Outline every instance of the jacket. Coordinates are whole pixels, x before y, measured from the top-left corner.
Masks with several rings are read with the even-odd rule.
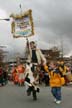
[[[36,54],[38,62],[38,64],[41,64],[43,61],[43,64],[46,64],[46,59],[42,53],[40,49],[36,49]],[[30,52],[28,56],[28,59],[31,63],[32,54],[32,50],[30,48]]]
[[[61,76],[58,69],[54,69],[56,70],[53,70],[49,72],[50,82],[50,86],[53,87],[61,87],[62,85]]]

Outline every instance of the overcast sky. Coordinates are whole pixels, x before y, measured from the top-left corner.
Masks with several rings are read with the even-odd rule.
[[[28,39],[31,40],[35,40],[37,42],[38,46],[38,47],[48,49],[54,45],[58,46],[60,49],[61,45],[61,42],[63,42],[64,54],[68,55],[71,54],[72,50],[72,0],[0,0],[0,18],[4,18],[9,17],[10,14],[13,13],[20,13],[20,9],[19,6],[21,3],[22,7],[22,11],[25,11],[29,9],[32,9],[33,18],[34,24],[35,36]],[[21,38],[15,39],[13,39],[11,32],[11,24],[10,22],[0,21],[0,45],[5,45],[8,47],[5,49],[9,51],[9,55],[13,55],[17,53],[24,53],[24,48],[26,43],[25,39]]]

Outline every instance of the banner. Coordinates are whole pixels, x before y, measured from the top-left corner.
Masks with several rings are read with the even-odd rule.
[[[24,37],[28,37],[34,35],[34,28],[32,14],[32,10],[28,10],[27,12],[21,13],[20,15],[16,15],[12,14],[9,16],[12,17],[13,20],[11,24],[11,33],[12,33],[14,38]]]

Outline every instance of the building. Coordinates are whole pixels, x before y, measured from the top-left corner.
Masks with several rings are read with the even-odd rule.
[[[58,48],[54,47],[52,48],[47,50],[46,48],[46,50],[42,49],[41,50],[42,52],[45,56],[47,60],[54,60],[59,58],[60,56],[60,50],[59,52]]]

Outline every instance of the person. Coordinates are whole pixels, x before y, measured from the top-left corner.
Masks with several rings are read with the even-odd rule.
[[[4,67],[3,72],[3,81],[5,85],[8,83],[8,73]]]
[[[39,87],[37,87],[37,78],[40,78],[38,77],[38,73],[36,72],[37,70],[36,71],[38,65],[43,65],[46,64],[46,59],[39,48],[37,48],[36,43],[33,41],[30,42],[27,40],[27,48],[29,49],[27,51],[29,52],[27,53],[27,59],[32,64],[32,67],[31,66],[29,70],[31,71],[27,74],[27,78],[26,78],[29,82],[31,84],[31,87],[28,88],[32,88],[33,91],[33,98],[34,100],[37,100],[37,95],[35,94],[40,91]],[[31,73],[32,74],[31,76],[31,78],[29,78]],[[33,79],[33,78],[35,78]],[[31,79],[29,80],[29,79]],[[31,70],[30,69],[31,69]],[[33,74],[32,73],[33,73]],[[34,75],[34,76],[33,75]],[[33,76],[33,77],[32,76]],[[28,78],[29,78],[29,79]],[[27,82],[26,82],[27,83]],[[29,89],[28,90],[29,90]]]
[[[59,69],[63,74],[64,76],[66,74],[67,68],[63,60],[61,60],[59,64]]]
[[[0,86],[1,86],[5,85],[3,83],[3,69],[1,65],[0,68]]]
[[[25,69],[23,65],[24,64],[20,64],[17,66],[18,78],[19,76],[18,80],[18,84],[21,86],[24,85],[24,73]]]
[[[51,62],[50,65],[50,69],[49,73],[50,81],[51,92],[54,97],[54,101],[58,104],[60,104],[62,99],[62,95],[61,97],[62,93],[61,95],[61,89],[62,85],[66,82],[65,81],[63,77],[63,82],[61,81],[62,75],[58,67],[56,62]]]

